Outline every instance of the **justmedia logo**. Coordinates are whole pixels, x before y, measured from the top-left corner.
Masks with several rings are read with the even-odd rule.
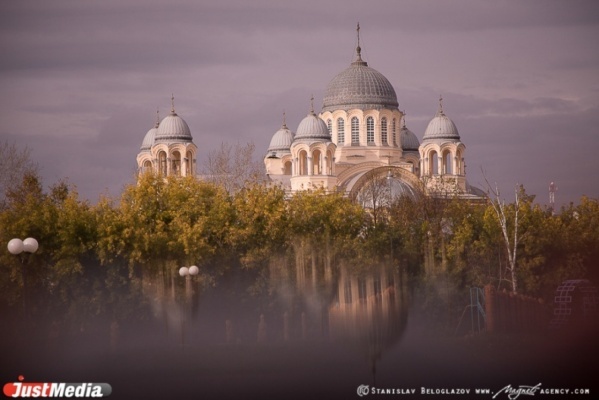
[[[22,375],[18,377],[19,382],[6,383],[3,388],[3,392],[5,396],[15,398],[36,398],[40,397],[61,398],[100,398],[109,396],[112,391],[111,385],[106,383],[69,383],[47,382],[42,383],[38,382],[24,382],[24,378]]]
[[[357,389],[357,395],[361,397],[369,394],[370,393],[370,389],[368,385],[360,385]]]

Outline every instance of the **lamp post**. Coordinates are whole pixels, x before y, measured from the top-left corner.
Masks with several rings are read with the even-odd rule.
[[[181,345],[184,346],[185,340],[186,321],[188,314],[191,314],[191,299],[192,295],[191,284],[191,278],[199,274],[199,268],[194,265],[189,267],[181,267],[179,270],[179,275],[185,278],[185,303],[183,311],[181,317]]]
[[[28,318],[28,306],[27,302],[28,292],[26,265],[24,258],[21,253],[27,253],[32,254],[36,252],[39,246],[37,240],[34,238],[29,237],[24,240],[18,238],[14,238],[9,241],[7,247],[9,252],[14,255],[19,256],[21,263],[21,272],[23,284],[23,306],[25,317]]]

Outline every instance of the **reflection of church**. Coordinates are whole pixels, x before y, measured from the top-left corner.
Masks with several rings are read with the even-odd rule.
[[[467,184],[465,176],[465,148],[454,122],[444,113],[440,99],[438,111],[426,128],[421,144],[415,134],[407,128],[403,111],[399,110],[395,90],[386,77],[371,67],[362,59],[358,28],[358,44],[354,61],[331,80],[325,92],[322,109],[317,116],[313,108],[300,123],[295,133],[287,127],[284,121],[282,126],[272,137],[264,159],[268,179],[290,192],[319,188],[355,195],[373,178],[384,177],[402,192],[411,192],[422,183],[429,193],[450,192],[465,197],[475,197],[481,193]],[[151,170],[166,175],[195,175],[197,147],[193,143],[191,133],[186,123],[175,111],[173,103],[171,113],[146,134],[137,158],[139,171]]]
[[[341,268],[340,274],[335,293],[335,300],[328,309],[329,317],[329,334],[332,340],[348,341],[358,344],[367,350],[368,356],[375,359],[380,357],[383,351],[393,346],[401,337],[406,327],[408,307],[404,277],[392,268],[375,267],[369,270],[368,274],[359,275],[350,273],[346,268]]]

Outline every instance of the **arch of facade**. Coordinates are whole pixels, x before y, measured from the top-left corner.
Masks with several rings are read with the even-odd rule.
[[[441,144],[433,143],[429,143],[421,147],[420,154],[423,161],[424,171],[422,171],[423,176],[444,175],[464,175],[463,166],[463,156],[465,149],[465,145],[460,142],[446,142]]]
[[[351,197],[357,194],[373,175],[382,177],[391,172],[395,179],[399,179],[414,189],[421,187],[421,182],[416,175],[402,167],[392,165],[388,165],[378,162],[368,162],[353,166],[338,176],[338,190],[343,191]]]
[[[145,161],[149,160],[152,164],[156,172],[165,176],[176,175],[188,176],[189,175],[195,175],[196,147],[193,143],[158,143],[151,148],[151,152],[142,160],[145,168]]]
[[[294,145],[291,150],[293,159],[296,160],[297,164],[294,175],[334,175],[334,155],[336,147],[332,142],[315,142],[310,144],[304,143],[299,143]]]

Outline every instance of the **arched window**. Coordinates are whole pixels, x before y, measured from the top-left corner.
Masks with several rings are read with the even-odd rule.
[[[167,159],[166,152],[162,151],[161,150],[158,154],[158,170],[159,174],[163,176],[167,176]]]
[[[143,162],[142,171],[142,173],[146,173],[151,171],[152,169],[152,164],[150,160],[147,160]]]
[[[308,175],[308,164],[307,153],[305,150],[301,150],[299,154],[299,174],[297,175]]]
[[[172,174],[176,176],[180,176],[181,174],[181,155],[179,151],[174,151],[171,155],[171,170]]]
[[[431,151],[429,154],[429,176],[438,175],[439,173],[439,168],[438,170],[439,162],[438,155],[436,151]]]
[[[359,146],[359,121],[357,117],[352,117],[351,122],[351,142],[352,146]]]
[[[456,157],[456,174],[459,175],[464,175],[463,164],[462,152],[460,151],[458,151]]]
[[[329,119],[327,121],[327,126],[329,134],[330,135],[332,136],[332,121],[333,120]]]
[[[313,151],[312,156],[312,168],[313,166],[312,173],[314,175],[320,175],[324,173],[324,172],[321,160],[322,158],[322,154],[320,150],[317,149]]]
[[[443,173],[446,174],[453,174],[453,158],[451,152],[452,151],[446,150],[443,154]]]
[[[193,153],[190,151],[189,150],[186,154],[185,165],[186,163],[186,176],[192,176],[194,175],[193,158]]]
[[[388,145],[388,131],[387,120],[384,116],[381,120],[381,141],[384,146]]]
[[[338,134],[337,140],[338,144],[343,145],[344,143],[344,136],[345,138],[344,131],[344,119],[342,118],[338,118],[337,121],[337,136]]]
[[[396,135],[396,120],[395,117],[392,121],[392,144],[393,146],[397,146]]]
[[[284,175],[291,175],[291,161],[286,161],[284,165]]]
[[[375,144],[374,139],[374,120],[372,117],[368,117],[367,120],[367,144],[369,145],[373,145]]]
[[[333,175],[333,157],[334,157],[333,153],[329,150],[328,149],[325,161],[326,165],[326,175]]]

